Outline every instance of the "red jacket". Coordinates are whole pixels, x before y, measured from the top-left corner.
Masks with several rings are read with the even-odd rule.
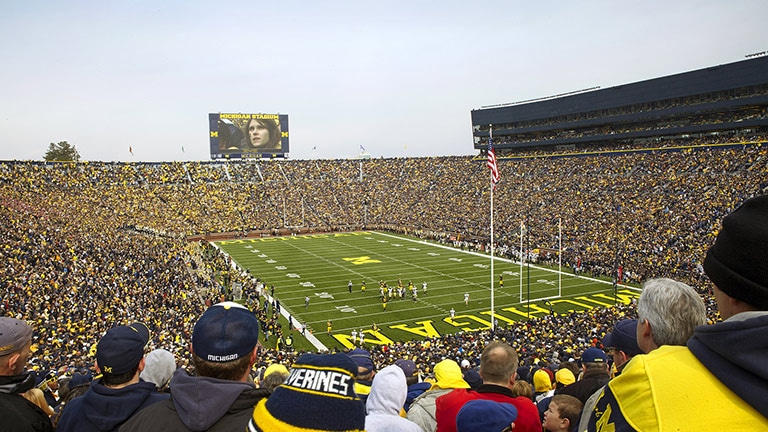
[[[456,416],[461,408],[467,401],[475,399],[483,399],[512,404],[518,411],[518,416],[515,422],[514,432],[542,432],[542,425],[537,408],[530,399],[522,396],[513,397],[511,390],[506,387],[489,384],[483,384],[476,391],[469,389],[456,389],[445,395],[438,397],[436,401],[436,412],[437,432],[456,432]]]

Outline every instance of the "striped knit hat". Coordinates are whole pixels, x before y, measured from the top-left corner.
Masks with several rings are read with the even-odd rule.
[[[268,399],[262,399],[255,407],[248,428],[250,432],[295,431],[365,431],[365,406],[355,393],[354,388],[357,365],[346,354],[303,354],[293,365],[288,377],[283,384],[276,388]]]

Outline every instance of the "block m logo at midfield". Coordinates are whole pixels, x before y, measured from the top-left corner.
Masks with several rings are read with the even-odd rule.
[[[370,264],[376,263],[380,263],[382,261],[378,260],[372,259],[368,256],[360,256],[362,257],[343,258],[344,261],[350,262],[355,265]]]

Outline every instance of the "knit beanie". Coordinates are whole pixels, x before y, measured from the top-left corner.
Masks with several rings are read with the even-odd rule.
[[[480,376],[478,371],[473,369],[465,369],[463,372],[463,380],[468,384],[471,389],[475,389],[479,388],[483,383],[482,377]]]
[[[564,368],[560,368],[556,373],[556,382],[564,385],[565,386],[572,384],[576,381],[575,377],[571,370]]]
[[[248,427],[249,431],[269,432],[276,431],[294,432],[305,431],[346,431],[350,432],[363,431],[365,427],[365,406],[356,394],[354,389],[357,364],[345,354],[310,354],[300,356],[292,367],[288,377],[283,384],[277,387],[268,399],[262,399],[255,407]]]
[[[545,371],[543,369],[539,369],[534,373],[533,380],[535,392],[541,393],[542,392],[549,392],[552,388],[552,383],[549,374]]]
[[[274,363],[269,366],[266,369],[263,374],[264,377],[266,377],[273,373],[279,373],[284,375],[288,375],[289,373],[288,369],[283,365],[278,363]]]
[[[763,195],[748,200],[723,219],[722,227],[713,246],[709,249],[703,263],[704,271],[717,288],[729,296],[764,311],[768,309],[768,195]]]
[[[145,368],[140,374],[140,378],[145,381],[154,383],[158,389],[163,389],[169,382],[177,368],[174,355],[170,352],[164,349],[155,349],[148,354],[145,358]]]

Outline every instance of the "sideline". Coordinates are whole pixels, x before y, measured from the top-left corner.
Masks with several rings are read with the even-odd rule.
[[[302,335],[301,328],[293,325],[293,318],[289,324],[289,325],[301,335],[307,339],[318,351],[328,351],[327,347],[315,337],[314,333],[310,329]],[[245,270],[239,267],[235,261],[223,250],[214,242],[210,242],[218,251],[229,258],[233,269],[235,269],[242,274]],[[286,307],[280,307],[280,314],[287,321],[292,314],[289,314]],[[274,298],[265,291],[263,294],[270,304],[274,304]]]

